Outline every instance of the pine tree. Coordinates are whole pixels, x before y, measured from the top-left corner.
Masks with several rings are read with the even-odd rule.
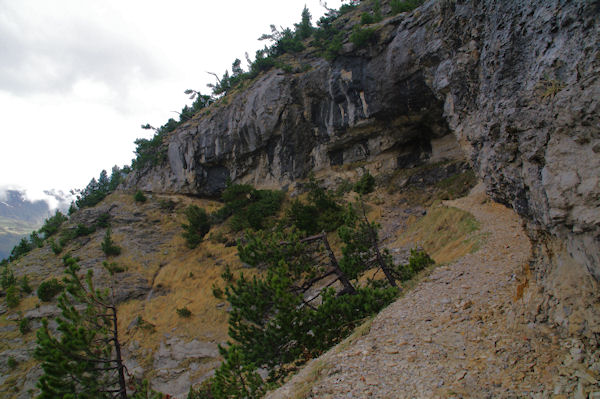
[[[205,210],[195,205],[191,205],[184,211],[188,221],[188,224],[182,224],[184,231],[181,235],[184,237],[189,248],[193,248],[197,247],[204,237],[209,231],[211,226],[209,217]]]
[[[270,385],[279,383],[289,371],[337,343],[366,318],[392,302],[399,292],[390,270],[392,263],[388,253],[380,250],[378,239],[378,225],[368,220],[362,196],[374,190],[375,180],[367,171],[355,189],[360,195],[358,207],[343,208],[333,193],[320,187],[313,177],[309,181],[308,206],[297,201],[283,222],[268,230],[247,230],[238,245],[238,254],[241,261],[262,271],[249,278],[242,273],[234,275],[227,267],[222,275],[225,284],[224,291],[231,308],[229,315],[229,340],[227,348],[220,347],[224,361],[213,377],[196,392],[191,392],[188,399],[203,398],[254,398]],[[244,209],[255,193],[247,187],[230,186],[223,196],[226,205],[220,213],[226,218],[235,209]],[[338,262],[325,233],[326,227],[331,231],[337,229],[342,242],[342,259]],[[362,278],[366,270],[377,267],[382,268],[389,282]],[[269,373],[264,381],[257,371],[259,368]],[[213,291],[219,298],[223,293],[220,287],[213,287]],[[418,260],[421,269],[427,260],[423,254]],[[295,226],[284,227],[285,220]],[[306,232],[312,230],[313,234],[305,238]],[[313,231],[322,226],[320,234]]]
[[[64,280],[66,288],[57,301],[62,315],[56,319],[58,326],[58,333],[54,333],[50,330],[48,321],[44,319],[41,327],[37,332],[37,346],[34,353],[35,358],[42,362],[43,373],[38,382],[41,393],[37,399],[75,398],[90,399],[118,397],[122,399],[127,399],[124,371],[117,328],[117,311],[114,302],[114,278],[112,296],[107,289],[103,292],[94,288],[91,269],[83,281],[78,275],[80,268],[75,259],[65,256],[66,276]],[[110,274],[115,277],[113,271],[107,268]]]
[[[106,194],[109,192],[110,180],[109,178],[106,170],[102,170],[99,177],[98,182],[98,190],[103,193]]]
[[[29,240],[30,238],[30,242],[33,248],[39,248],[43,247],[44,241],[42,237],[41,238],[39,234],[37,231],[33,231],[30,235]]]
[[[44,221],[44,225],[40,228],[39,232],[43,234],[45,239],[46,239],[56,233],[60,227],[68,218],[64,215],[58,210],[56,210],[55,215],[50,217]]]
[[[121,248],[117,245],[115,243],[112,239],[111,234],[111,229],[107,228],[104,239],[103,240],[101,244],[101,248],[107,257],[116,256],[118,256],[121,252]]]
[[[8,263],[5,263],[2,271],[0,274],[0,286],[3,290],[7,290],[10,287],[16,284],[17,280],[14,274],[10,268]]]
[[[111,192],[115,190],[122,181],[123,179],[121,170],[118,166],[114,165],[111,171],[110,182],[108,188]]]
[[[221,349],[222,354],[225,360],[217,370],[210,386],[210,394],[216,398],[244,398],[251,399],[263,397],[266,391],[264,383],[253,364],[246,361],[240,347],[236,345],[232,345],[227,350]]]
[[[12,249],[11,254],[9,258],[10,261],[15,260],[22,256],[23,255],[29,252],[33,249],[33,244],[26,238],[22,238],[18,245],[17,245]]]
[[[311,22],[311,15],[307,7],[305,6],[302,12],[301,17],[301,22],[295,25],[296,32],[295,30],[296,35],[300,40],[304,40],[312,35],[313,28]]]

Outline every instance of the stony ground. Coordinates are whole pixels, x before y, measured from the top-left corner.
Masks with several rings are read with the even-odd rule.
[[[587,397],[597,383],[595,373],[588,369],[565,371],[564,359],[574,360],[580,350],[576,343],[561,340],[556,331],[543,324],[527,323],[522,314],[521,294],[526,284],[521,282],[526,272],[531,249],[529,241],[516,214],[503,206],[489,201],[480,193],[445,204],[469,211],[481,222],[481,231],[489,236],[479,251],[467,255],[450,265],[438,267],[412,291],[380,313],[365,334],[333,349],[319,359],[312,360],[303,370],[280,389],[270,394],[269,398],[455,398]]]

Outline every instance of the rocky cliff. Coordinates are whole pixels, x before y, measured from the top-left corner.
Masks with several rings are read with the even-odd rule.
[[[216,346],[226,340],[228,305],[212,296],[212,286],[219,283],[223,265],[244,270],[233,245],[236,238],[225,225],[214,226],[206,241],[191,251],[181,236],[184,209],[192,203],[214,212],[221,204],[202,197],[217,196],[227,180],[294,190],[296,183],[312,171],[329,183],[355,177],[353,170],[366,167],[378,178],[378,190],[369,199],[373,214],[382,225],[382,242],[396,258],[407,247],[421,241],[439,263],[450,263],[479,248],[488,236],[492,241],[470,259],[442,269],[407,298],[412,302],[403,308],[415,314],[414,323],[404,325],[406,337],[429,328],[433,319],[441,336],[451,339],[453,350],[470,349],[431,375],[455,375],[456,382],[482,391],[465,391],[464,397],[493,392],[474,376],[484,368],[479,362],[494,364],[483,373],[500,397],[524,396],[529,383],[539,386],[537,392],[551,392],[545,384],[561,373],[559,391],[571,393],[579,378],[588,382],[579,392],[595,392],[600,369],[597,335],[600,331],[600,307],[596,301],[600,276],[600,45],[600,1],[517,0],[430,1],[412,12],[390,16],[388,1],[380,1],[384,20],[373,25],[375,39],[359,49],[348,38],[360,15],[374,5],[364,0],[356,10],[338,17],[347,38],[336,60],[326,61],[315,47],[280,59],[296,72],[273,69],[238,87],[171,133],[165,143],[166,163],[130,173],[124,187],[93,208],[77,211],[62,230],[97,224],[103,214],[109,216],[114,239],[124,249],[116,261],[127,269],[117,295],[126,362],[132,375],[150,378],[154,387],[177,397],[185,397],[189,386],[203,381],[220,361]],[[30,398],[41,370],[29,354],[34,345],[34,332],[20,333],[16,323],[26,316],[36,328],[42,317],[58,313],[53,303],[40,303],[32,292],[13,310],[0,303],[0,392],[7,397]],[[101,243],[106,227],[69,242],[62,254],[54,255],[48,243],[10,264],[18,278],[28,275],[34,288],[48,278],[61,276],[61,255],[70,251],[101,280]],[[474,181],[470,163],[491,198],[519,212],[531,241],[533,256],[529,259],[529,245],[513,213],[503,227],[495,212],[481,218],[486,233],[454,233],[450,244],[440,239],[467,218],[472,227],[478,222],[449,208],[427,208],[434,200],[463,196]],[[398,343],[398,334],[384,327],[386,346],[369,346],[364,349],[412,361],[412,355],[435,340],[428,336],[387,353],[388,339]],[[442,323],[454,324],[458,312],[463,330],[490,339],[473,342]],[[149,201],[135,203],[129,189],[147,190]],[[475,208],[505,208],[479,199],[470,205]],[[186,307],[193,313],[190,319],[180,317],[175,310]],[[512,378],[500,382],[497,377],[508,368]],[[451,388],[431,379],[447,397]],[[11,356],[19,363],[13,371],[7,364]],[[424,356],[423,365],[430,365],[432,357]],[[540,358],[536,344],[545,345]],[[502,329],[511,322],[520,328]],[[449,180],[458,185],[447,191]]]
[[[309,171],[327,170],[336,165],[366,163],[376,173],[414,165],[460,147],[475,168],[492,198],[514,208],[526,221],[538,255],[527,272],[543,284],[546,293],[530,293],[531,319],[551,319],[571,332],[593,337],[600,331],[600,313],[593,305],[600,272],[600,154],[600,3],[596,1],[430,1],[412,13],[404,13],[375,24],[377,40],[366,48],[357,48],[347,40],[339,57],[330,63],[309,50],[295,59],[306,72],[289,74],[277,69],[260,76],[245,91],[234,93],[175,132],[168,140],[168,165],[133,174],[127,184],[154,192],[181,192],[205,195],[217,194],[228,178],[260,185],[284,185],[307,175]],[[356,21],[345,15],[347,28]]]

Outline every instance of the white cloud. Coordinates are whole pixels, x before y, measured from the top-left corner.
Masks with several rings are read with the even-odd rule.
[[[256,40],[260,35],[269,31],[269,24],[289,26],[298,21],[305,2],[314,15],[323,13],[317,0],[284,2],[273,0],[208,2],[176,0],[168,2],[133,0],[126,1],[58,0],[50,2],[42,0],[0,0],[0,107],[3,116],[0,128],[0,185],[17,184],[36,193],[53,187],[65,190],[83,187],[102,170],[129,163],[133,157],[135,137],[149,137],[152,133],[139,129],[142,122],[160,126],[185,104],[190,102],[182,92],[188,88],[209,92],[205,85],[214,80],[206,71],[222,74],[235,58],[243,58],[246,51],[251,55],[266,44]],[[338,7],[340,2],[329,2],[330,7]]]
[[[76,198],[69,193],[60,190],[44,191],[16,186],[0,186],[0,202],[2,202],[6,205],[11,206],[11,205],[2,201],[8,200],[8,191],[16,191],[21,193],[23,199],[30,202],[45,201],[48,205],[49,210],[53,211],[58,208],[66,212],[71,202]]]
[[[38,93],[69,92],[78,81],[84,79],[91,79],[104,82],[119,89],[124,89],[131,76],[141,72],[149,80],[161,78],[167,72],[160,59],[155,57],[149,48],[135,41],[135,37],[127,36],[127,31],[105,21],[101,18],[102,14],[85,7],[85,2],[62,1],[57,3],[65,8],[55,7],[53,3],[22,1],[18,2],[5,2],[0,9],[0,47],[4,52],[3,61],[0,65],[0,89],[16,94]]]

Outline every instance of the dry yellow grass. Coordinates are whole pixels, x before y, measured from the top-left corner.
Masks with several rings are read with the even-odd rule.
[[[478,243],[483,237],[475,233],[479,228],[479,224],[475,218],[467,212],[451,207],[447,207],[436,201],[429,209],[425,216],[418,220],[414,221],[406,231],[400,234],[392,246],[402,247],[411,244],[421,245],[426,251],[438,264],[451,262],[477,249]]]
[[[99,206],[119,205],[113,213],[112,238],[122,249],[122,254],[110,259],[132,273],[138,273],[152,283],[153,296],[128,301],[119,305],[119,333],[124,347],[136,340],[141,352],[148,354],[141,362],[148,370],[152,370],[154,353],[166,333],[174,333],[185,340],[196,338],[217,343],[227,340],[227,318],[226,306],[216,306],[226,301],[213,297],[212,285],[221,281],[220,276],[226,264],[231,264],[234,270],[240,267],[236,247],[227,247],[207,239],[194,249],[189,249],[181,235],[181,224],[186,221],[183,211],[188,205],[195,204],[211,213],[221,206],[219,202],[178,195],[170,196],[154,195],[145,203],[134,202],[132,194],[118,192],[107,197]],[[40,282],[49,278],[47,272],[53,277],[61,278],[62,256],[68,252],[83,259],[105,259],[100,247],[105,229],[100,229],[83,240],[76,239],[69,243],[60,255],[55,255],[47,248],[37,249],[14,265],[19,271],[28,275],[34,290]],[[10,397],[17,391],[23,376],[36,363],[32,361],[18,366],[0,387],[1,397]],[[0,319],[0,326],[16,325],[16,330],[0,332],[0,349],[10,349],[8,343],[18,338],[26,342],[36,339],[34,332],[22,337],[14,320],[7,320],[4,314]],[[147,243],[140,245],[138,236],[146,231],[154,233],[164,238],[156,247],[148,247]],[[23,313],[35,308],[39,301],[34,291],[32,296],[26,296],[12,313],[19,311]],[[137,317],[154,326],[153,328],[128,328]],[[160,208],[160,200],[172,200],[177,204],[174,212]],[[193,313],[190,318],[183,318],[176,313],[176,309],[186,307]],[[28,270],[34,265],[43,265],[44,275],[38,276]],[[218,230],[224,233],[228,239],[233,239],[226,226],[216,226],[211,232]],[[122,217],[129,218],[136,214],[138,221],[125,224],[117,220]],[[131,227],[135,233],[131,235]]]
[[[135,203],[132,193],[114,193],[105,199],[101,205],[118,204],[117,213],[127,218],[135,214],[139,220],[129,225],[114,223],[112,233],[113,240],[122,248],[122,254],[111,260],[126,268],[129,272],[141,274],[152,286],[152,295],[142,298],[128,301],[119,305],[119,330],[124,346],[136,340],[139,347],[138,354],[147,353],[146,357],[137,358],[146,370],[152,370],[155,352],[166,334],[173,334],[185,340],[199,339],[217,343],[227,340],[227,305],[225,300],[215,298],[212,292],[213,285],[222,286],[221,274],[228,264],[236,275],[242,271],[249,276],[260,272],[253,269],[242,269],[235,246],[227,248],[222,242],[235,241],[235,236],[226,225],[214,226],[201,244],[196,249],[189,249],[181,235],[181,224],[186,221],[183,211],[188,205],[195,204],[213,213],[222,205],[218,202],[179,195],[168,196],[152,195],[146,203]],[[434,203],[425,218],[408,220],[410,228],[400,233],[386,246],[394,248],[417,243],[422,245],[438,263],[448,262],[476,248],[478,236],[472,232],[477,228],[475,221],[468,213]],[[29,275],[34,288],[50,274],[56,276],[61,273],[63,254],[70,251],[84,259],[105,259],[99,247],[105,230],[101,229],[89,236],[89,242],[77,240],[70,243],[61,255],[56,256],[47,248],[37,250],[19,262],[19,269],[26,271],[29,265],[38,264],[48,265],[41,276]],[[397,206],[399,197],[381,190],[365,197],[368,219],[380,222],[387,208]],[[150,250],[139,245],[138,238],[124,227],[133,227],[136,233],[152,232],[164,238]],[[17,309],[23,312],[34,308],[39,302],[35,295],[24,299]],[[328,238],[336,256],[340,257],[342,244],[337,234],[331,233]],[[12,389],[9,385],[18,380],[12,377],[27,371],[32,365],[21,364],[1,389]],[[5,342],[21,336],[18,330],[0,333],[0,340]],[[173,200],[177,205],[175,211],[167,211],[159,206],[160,200]],[[139,317],[152,328],[129,327]],[[176,309],[184,307],[190,310],[191,318],[178,316]],[[361,336],[370,324],[368,320],[352,336]],[[357,171],[344,171],[344,176],[356,181]],[[355,194],[351,192],[344,195],[344,201],[356,201]],[[0,327],[14,322],[3,316],[0,320]],[[35,334],[29,333],[25,340],[35,339]],[[327,366],[323,364],[316,370],[324,370]],[[304,200],[306,193],[298,197]],[[210,239],[212,233],[216,238]]]
[[[152,256],[136,253],[136,251],[123,251],[123,255],[114,259],[120,264],[141,272],[152,282],[152,290],[149,297],[129,301],[119,306],[119,329],[127,342],[137,341],[141,351],[148,350],[152,353],[157,349],[165,334],[176,332],[177,336],[190,340],[194,338],[218,343],[226,340],[228,315],[225,306],[216,307],[225,300],[215,298],[212,292],[213,285],[219,285],[222,273],[226,264],[235,266],[239,265],[236,248],[213,242],[208,237],[218,230],[228,236],[228,228],[216,225],[196,249],[189,249],[181,235],[181,223],[186,222],[182,211],[189,205],[194,204],[205,209],[212,213],[222,205],[213,201],[177,196],[166,197],[179,201],[178,211],[172,214],[166,213],[158,209],[152,209],[145,215],[147,219],[161,220],[155,225],[162,231],[175,233],[170,240],[162,245]],[[153,328],[127,328],[138,317],[153,326]],[[191,316],[187,318],[178,315],[176,310],[184,307],[191,311]],[[146,366],[150,366],[152,361],[151,355],[146,361]],[[117,244],[119,236],[115,234]]]

